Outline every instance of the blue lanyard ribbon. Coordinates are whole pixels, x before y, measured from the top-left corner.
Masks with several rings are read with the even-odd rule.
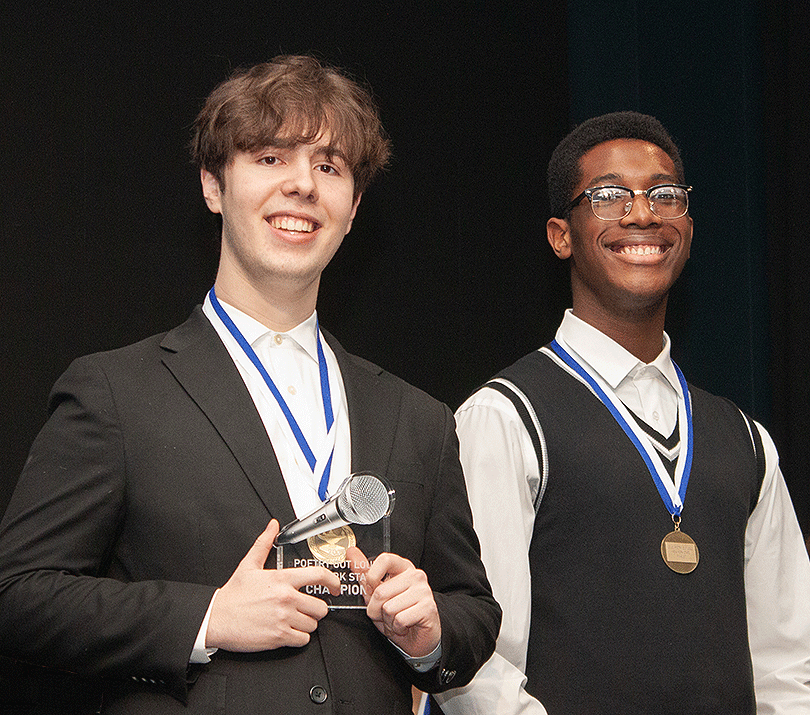
[[[213,286],[209,292],[209,297],[214,310],[230,333],[259,372],[276,400],[289,425],[310,468],[314,473],[317,461],[315,456],[289,407],[256,353],[217,299]],[[328,375],[328,369],[320,338],[320,332],[316,320],[316,332],[317,350],[321,389],[327,432],[331,429],[334,421]],[[329,478],[334,451],[334,447],[326,465],[318,487],[318,494],[322,501],[326,501]]]
[[[680,507],[674,504],[658,470],[636,434],[622,415],[616,406],[597,382],[557,341],[553,340],[550,345],[553,351],[590,386],[612,415],[634,445],[645,463],[651,475],[661,497],[673,518],[680,516],[685,498],[692,464],[693,446],[693,431],[691,402],[687,384],[681,371],[673,361],[673,365],[683,392],[685,404],[687,439],[684,468],[678,493],[681,503]]]

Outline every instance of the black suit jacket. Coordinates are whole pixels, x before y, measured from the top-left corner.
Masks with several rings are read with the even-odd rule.
[[[410,683],[430,692],[466,683],[493,651],[500,616],[480,562],[457,451],[453,417],[447,407],[368,362],[348,354],[327,334],[342,371],[351,428],[353,471],[367,470],[385,476],[396,489],[396,505],[391,518],[392,550],[424,569],[435,592],[443,629],[441,664],[425,675],[412,670],[362,612],[332,612],[321,621],[308,646],[248,654],[218,652],[206,667],[187,666],[192,646],[215,588],[224,584],[271,516],[283,525],[295,517],[272,446],[243,381],[214,329],[198,307],[187,322],[169,333],[114,351],[77,359],[56,384],[50,398],[51,416],[36,441],[0,528],[0,650],[9,657],[79,674],[102,684],[106,712],[271,713],[410,713]]]

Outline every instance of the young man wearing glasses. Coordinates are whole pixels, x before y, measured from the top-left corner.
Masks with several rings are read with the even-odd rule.
[[[810,566],[770,436],[729,402],[687,384],[670,357],[670,341],[664,330],[668,293],[689,256],[693,226],[678,148],[657,120],[633,112],[603,115],[580,125],[557,146],[549,166],[552,217],[547,224],[548,239],[557,256],[570,261],[573,302],[551,344],[519,360],[468,399],[457,413],[462,459],[485,564],[505,617],[495,654],[469,686],[438,697],[446,715],[648,713],[810,713]]]

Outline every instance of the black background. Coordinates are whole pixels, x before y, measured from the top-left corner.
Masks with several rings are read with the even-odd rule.
[[[693,383],[732,399],[766,425],[774,436],[803,527],[810,532],[810,490],[804,444],[810,431],[808,272],[806,184],[808,107],[807,14],[781,2],[683,2],[673,7],[636,2],[359,3],[109,3],[81,2],[52,7],[39,0],[0,11],[2,262],[0,266],[2,337],[0,513],[4,508],[33,438],[45,419],[45,399],[54,380],[77,355],[123,345],[180,323],[213,282],[217,259],[216,223],[207,212],[186,150],[191,123],[207,93],[233,69],[285,53],[311,53],[370,82],[395,149],[391,170],[366,192],[352,231],[321,281],[320,322],[351,349],[455,406],[496,370],[549,340],[570,300],[567,273],[546,245],[545,169],[552,148],[575,122],[609,110],[634,109],[658,115],[680,144],[693,194],[695,235],[692,258],[672,297],[668,324],[676,359]]]

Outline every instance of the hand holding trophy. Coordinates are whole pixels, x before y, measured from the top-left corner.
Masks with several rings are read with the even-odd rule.
[[[370,473],[356,473],[347,478],[341,485],[335,495],[310,514],[294,521],[282,528],[275,540],[277,569],[316,565],[325,566],[337,574],[341,583],[341,596],[333,596],[328,589],[321,589],[317,585],[309,586],[307,592],[324,598],[331,609],[366,609],[363,582],[365,573],[353,571],[346,555],[347,550],[358,545],[357,537],[351,525],[369,526],[380,523],[379,529],[374,532],[364,529],[364,537],[381,544],[381,548],[372,549],[368,546],[362,549],[367,553],[390,552],[390,517],[395,501],[395,492],[382,478]],[[301,557],[299,547],[288,549],[284,548],[305,541],[310,553]]]

